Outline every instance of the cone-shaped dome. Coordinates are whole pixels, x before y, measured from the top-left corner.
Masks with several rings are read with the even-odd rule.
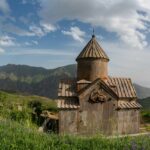
[[[89,58],[104,59],[108,60],[109,62],[109,57],[107,55],[101,47],[96,40],[95,35],[93,35],[92,38],[84,48],[76,59],[78,61],[80,59]]]

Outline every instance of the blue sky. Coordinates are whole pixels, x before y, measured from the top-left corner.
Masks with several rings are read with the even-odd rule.
[[[131,77],[133,81],[142,85],[150,87],[150,45],[149,43],[150,39],[150,1],[148,0],[97,0],[30,0],[0,0],[0,66],[5,65],[9,63],[14,64],[24,64],[34,66],[39,66],[47,68],[53,68],[75,63],[75,58],[90,39],[94,27],[97,39],[110,58],[109,69],[109,74],[113,76],[120,76]]]

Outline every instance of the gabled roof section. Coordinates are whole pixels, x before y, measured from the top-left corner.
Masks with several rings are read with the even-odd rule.
[[[61,80],[59,84],[58,95],[58,97],[76,97],[77,96],[76,89],[76,80],[74,79],[70,79],[66,80]]]
[[[114,90],[114,91],[118,96],[121,100],[122,97],[123,99],[129,98],[133,99],[131,98],[137,98],[136,92],[134,88],[133,84],[130,78],[121,78],[113,77],[109,77],[107,81],[106,82],[107,85]]]
[[[60,109],[78,109],[80,107],[79,102],[80,101],[76,98],[72,98],[68,99],[58,99],[57,102],[57,107]]]
[[[110,88],[104,81],[99,78],[97,79],[87,86],[81,90],[78,94],[80,96],[81,95],[89,89],[92,88],[96,87],[94,86],[100,83],[102,88],[106,90],[108,93],[109,94],[113,97],[117,99],[118,99],[118,96],[115,92],[115,91]]]
[[[89,58],[104,59],[108,60],[109,62],[109,57],[107,55],[101,47],[97,41],[95,37],[95,35],[93,35],[92,38],[84,48],[79,55],[76,60],[78,61],[80,59]]]
[[[118,105],[117,109],[132,109],[130,108],[135,109],[139,109],[143,107],[137,102],[135,101],[129,101],[131,102],[127,101],[118,101]]]
[[[106,84],[104,85],[110,88],[108,89],[112,89],[110,90],[117,95],[119,99],[137,99],[136,91],[135,90],[132,82],[130,78],[121,78],[113,77],[109,77],[107,81],[100,81]],[[80,92],[78,94],[77,91],[76,87],[77,83],[77,80],[75,79],[71,80],[62,80],[59,85],[58,96],[59,97],[77,97]],[[88,85],[84,88],[80,91],[82,92],[84,90],[85,90],[90,86],[94,85],[96,81],[101,79],[98,79],[91,83],[87,83],[90,85]]]

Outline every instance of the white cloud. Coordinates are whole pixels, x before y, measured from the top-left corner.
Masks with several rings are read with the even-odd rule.
[[[20,36],[33,36],[35,35],[31,32],[27,30],[21,28],[10,23],[6,23],[8,24],[1,24],[1,26],[2,30],[8,33],[12,33]]]
[[[93,0],[74,0],[76,1],[64,0],[59,1],[53,0],[37,0],[40,2],[41,10],[39,13],[40,16],[44,21],[49,23],[54,22],[61,21],[59,20],[66,19],[71,20],[76,19],[82,22],[89,23],[94,26],[104,27],[107,31],[116,33],[120,40],[122,41],[131,47],[141,49],[145,47],[147,44],[145,31],[149,30],[148,29],[145,21],[149,21],[150,15],[150,1],[148,0]],[[140,12],[144,12],[144,16],[143,13],[138,13]]]
[[[15,40],[15,38],[8,36],[4,36],[0,37],[0,46],[7,47],[11,46],[15,46],[16,45]]]
[[[24,5],[29,3],[30,4],[35,4],[36,2],[36,0],[22,0],[21,3],[24,4]]]
[[[41,26],[31,25],[29,28],[31,37],[32,36],[36,36],[41,37],[46,35],[51,32],[56,31],[56,29],[53,25],[49,24],[41,23]]]
[[[33,39],[32,43],[35,45],[38,45],[39,44],[38,41],[34,41]]]
[[[56,30],[56,27],[51,24],[47,23],[41,23],[41,27],[42,26],[44,31],[46,32],[44,33],[48,33]]]
[[[150,50],[149,52],[150,47],[148,47],[144,50],[140,50],[138,51],[134,49],[127,47],[127,46],[117,42],[112,42],[114,43],[108,42],[100,42],[102,43],[101,45],[105,51],[108,55],[110,59],[109,66],[109,75],[119,77],[130,77],[133,81],[133,82],[146,86],[150,87],[150,78],[149,80],[150,74],[150,68],[147,66],[150,66],[150,60],[149,62],[150,54]]]
[[[27,0],[22,0],[22,4],[27,4]]]
[[[36,36],[37,36],[41,37],[45,35],[45,32],[42,30],[43,29],[37,26],[33,25],[29,27],[30,31],[31,31],[31,35]]]
[[[80,28],[79,28],[75,26],[76,27],[71,27],[69,31],[62,31],[63,34],[66,35],[72,36],[73,39],[82,43],[84,42],[84,38],[83,37],[85,36],[85,32],[80,30]]]
[[[30,21],[27,17],[22,16],[18,18],[20,19],[19,20],[23,23],[27,25],[28,25]]]
[[[16,35],[23,36],[36,36],[41,37],[46,35],[51,32],[55,31],[56,29],[55,27],[49,24],[42,24],[41,26],[39,25],[40,26],[35,25],[31,25],[30,24],[29,29],[23,29],[19,27],[12,24],[12,23],[9,23],[5,24],[0,24],[1,29],[6,32],[8,33],[12,33]]]
[[[22,49],[20,52],[20,48],[19,50],[14,50],[12,51],[14,52],[10,51],[4,54],[7,55],[44,55],[59,56],[67,56],[74,57],[74,56],[76,53],[70,50],[69,52],[65,50],[53,49]]]
[[[24,44],[27,46],[38,45],[38,41],[34,41],[34,40],[30,42],[25,42]]]
[[[26,47],[27,46],[31,46],[33,44],[29,42],[25,42]]]
[[[5,50],[4,49],[0,47],[0,54],[5,52]]]
[[[8,6],[7,0],[0,0],[0,11],[1,11],[6,14],[7,13],[11,12],[10,11],[9,4]]]

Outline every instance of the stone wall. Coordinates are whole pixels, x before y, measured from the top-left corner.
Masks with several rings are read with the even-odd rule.
[[[77,116],[78,112],[77,110],[60,110],[59,113],[59,133],[62,134],[77,134],[77,122],[78,118],[77,120],[78,114]]]

